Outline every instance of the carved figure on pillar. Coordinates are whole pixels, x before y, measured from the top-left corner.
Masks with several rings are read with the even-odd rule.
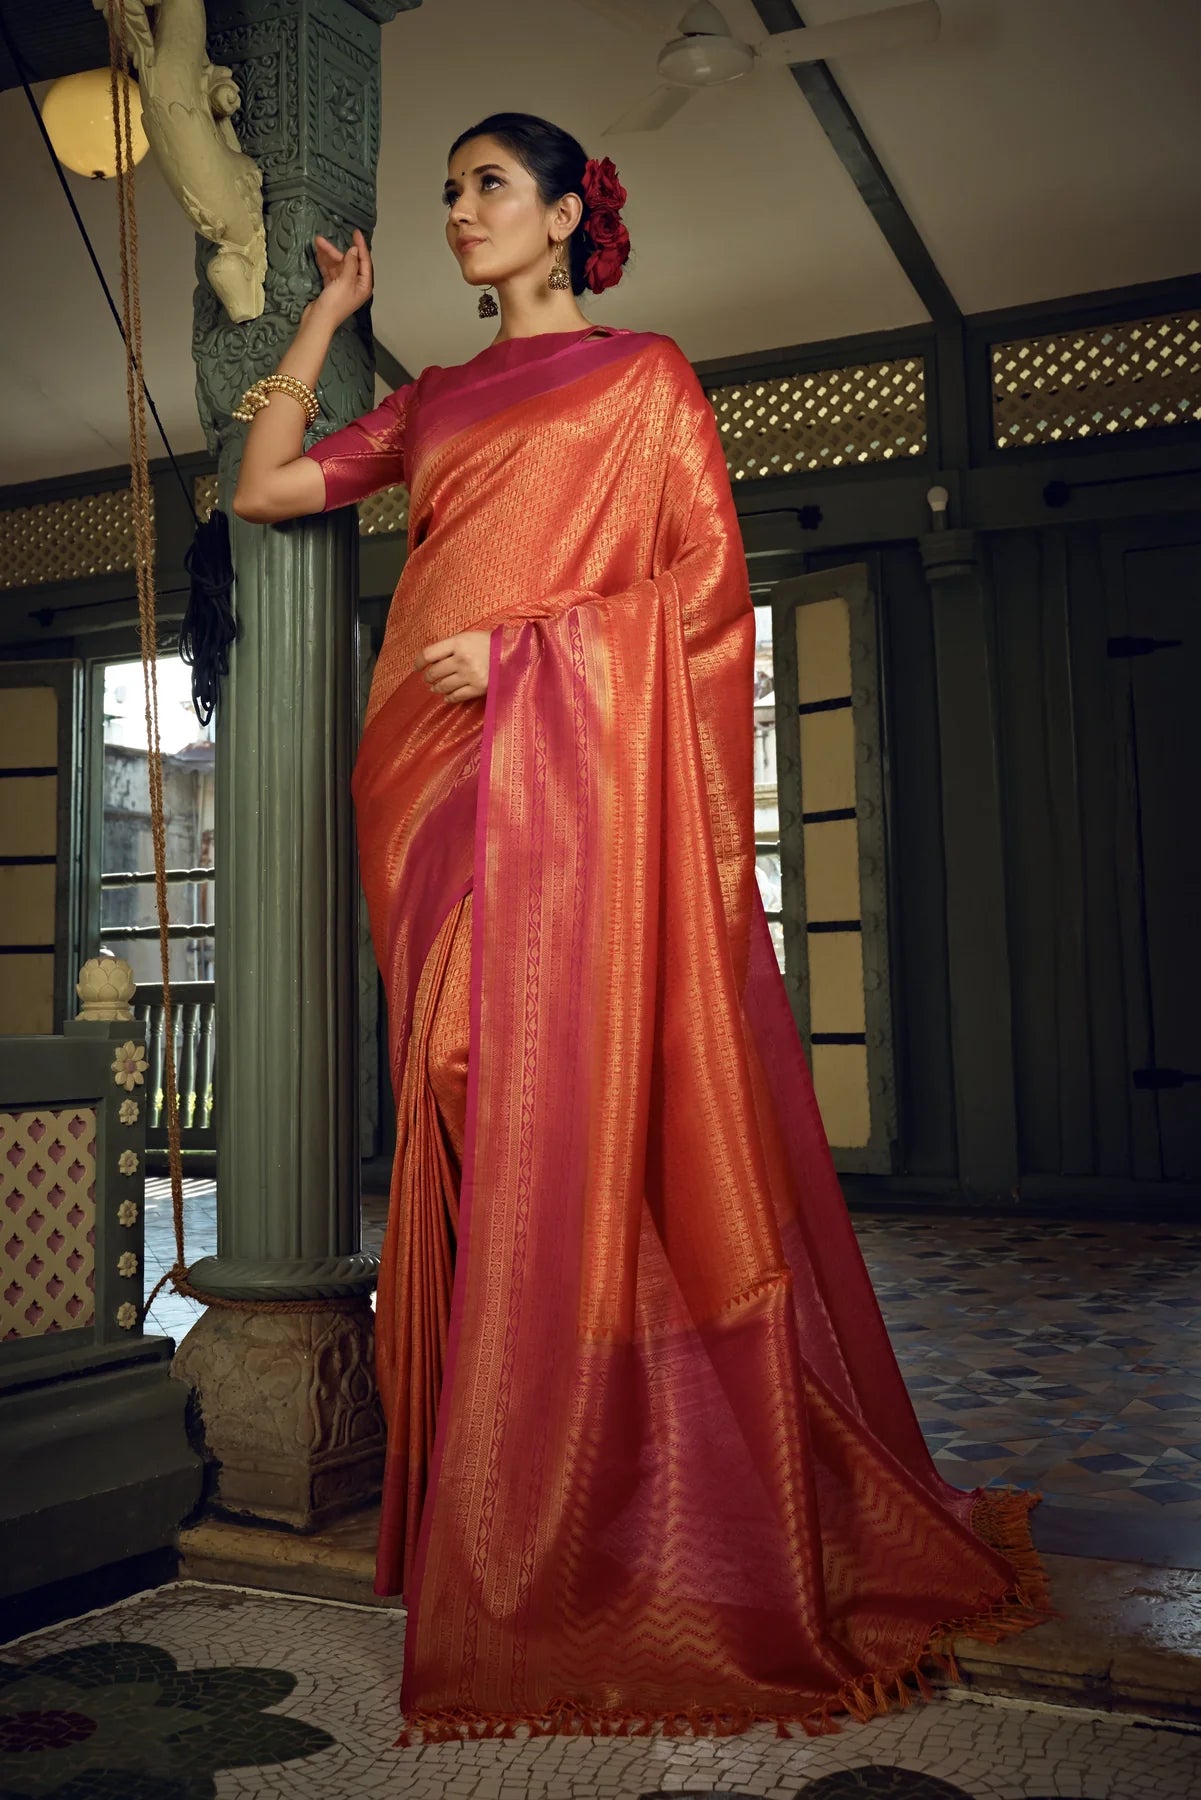
[[[321,283],[312,248],[317,234],[348,245],[356,228],[370,234],[376,217],[375,174],[379,140],[378,41],[380,24],[405,7],[394,0],[209,0],[209,55],[230,70],[244,97],[235,121],[243,150],[262,172],[267,258],[264,304],[249,326],[239,328],[223,315],[206,274],[215,253],[203,238],[198,240],[194,332],[198,402],[209,449],[222,456],[222,489],[229,487],[244,433],[230,417],[246,388],[275,367]],[[318,434],[328,431],[370,406],[374,380],[374,359],[369,308],[347,320],[332,344],[318,390],[321,406]]]
[[[262,207],[262,182],[258,166],[242,150],[230,119],[241,107],[241,95],[231,69],[211,62],[206,52],[205,0],[125,0],[123,12],[117,14],[113,0],[92,0],[97,11],[110,12],[124,25],[126,48],[137,67],[145,131],[165,179],[199,234],[217,246],[207,263],[207,277],[231,320],[242,323],[258,317],[263,309],[267,259]]]

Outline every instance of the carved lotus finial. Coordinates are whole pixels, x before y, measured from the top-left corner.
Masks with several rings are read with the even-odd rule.
[[[133,1013],[129,1003],[135,994],[136,986],[130,965],[122,959],[111,957],[89,959],[82,967],[75,989],[82,1003],[77,1019],[91,1021],[120,1021],[132,1019]]]

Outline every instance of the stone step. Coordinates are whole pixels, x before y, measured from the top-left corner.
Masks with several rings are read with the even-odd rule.
[[[372,1590],[379,1519],[378,1508],[351,1514],[316,1533],[306,1534],[208,1515],[179,1533],[180,1578],[216,1584],[226,1584],[402,1610],[401,1599],[377,1597]]]
[[[967,1684],[983,1693],[1146,1715],[1155,1719],[1201,1722],[1201,1574],[1195,1571],[1044,1553],[1053,1603],[1061,1616],[994,1646],[962,1641],[955,1652]]]
[[[1075,1556],[1044,1554],[1053,1600],[1061,1616],[995,1646],[961,1640],[955,1652],[966,1684],[978,1692],[1182,1722],[1201,1722],[1201,1573]],[[249,1587],[364,1605],[400,1607],[400,1600],[378,1598],[372,1591],[378,1510],[351,1515],[319,1533],[306,1535],[209,1516],[180,1534],[182,1579]]]

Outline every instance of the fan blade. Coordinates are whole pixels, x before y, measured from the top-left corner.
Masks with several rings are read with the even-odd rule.
[[[664,85],[624,114],[603,132],[602,136],[659,129],[671,120],[688,101],[696,90],[674,85]]]
[[[936,0],[914,0],[906,4],[819,25],[778,33],[755,45],[755,54],[765,61],[792,66],[867,53],[888,52],[935,40],[941,29],[941,14]]]
[[[664,5],[639,5],[636,0],[576,0],[576,4],[588,11],[625,30],[633,31],[661,45],[671,28],[672,20]],[[676,10],[673,3],[670,11]]]

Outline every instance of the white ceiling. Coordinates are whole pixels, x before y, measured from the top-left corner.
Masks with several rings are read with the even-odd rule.
[[[621,285],[584,305],[597,319],[671,333],[694,361],[901,327],[927,315],[787,70],[762,67],[745,80],[700,94],[662,131],[602,139],[603,127],[656,85],[652,46],[566,0],[428,0],[385,28],[375,332],[410,370],[467,359],[492,336],[443,239],[445,152],[456,133],[493,109],[539,111],[572,129],[592,154],[611,154],[631,195],[625,211],[635,250]],[[967,314],[1201,271],[1201,3],[1183,0],[942,0],[945,27],[937,44],[830,66],[957,302]],[[118,337],[19,90],[0,93],[0,143],[9,173],[8,275],[0,288],[0,371],[5,399],[0,484],[118,464],[127,455],[123,361]],[[149,158],[137,173],[148,377],[175,448],[200,449],[190,354],[193,237]],[[115,288],[118,276],[112,187],[69,178]],[[881,0],[800,0],[807,24],[874,10]],[[720,0],[731,27],[752,42],[766,35],[750,0]]]

